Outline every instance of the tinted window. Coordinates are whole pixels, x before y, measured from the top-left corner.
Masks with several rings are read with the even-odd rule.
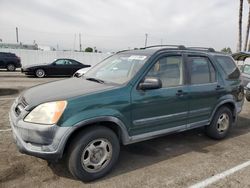
[[[225,56],[215,56],[216,59],[222,67],[226,73],[228,75],[234,72],[236,68],[237,68],[235,63],[231,57]]]
[[[54,63],[57,65],[65,65],[65,60],[58,60]]]
[[[208,58],[204,57],[195,57],[189,56],[190,77],[190,79],[191,84],[199,84],[212,83],[216,81],[216,77],[215,70]]]
[[[66,66],[67,65],[72,65],[73,63],[69,60],[64,60]]]
[[[74,60],[70,60],[73,65],[79,65],[82,64]]]
[[[146,77],[154,77],[159,78],[162,82],[162,87],[176,86],[184,84],[183,83],[183,66],[182,57],[180,56],[174,56],[170,57],[165,57],[158,60],[150,70],[147,75]]]
[[[14,57],[16,55],[11,53],[6,53],[2,52],[1,54],[0,52],[0,56],[5,57]]]

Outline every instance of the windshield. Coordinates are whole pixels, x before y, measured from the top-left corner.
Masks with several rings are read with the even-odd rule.
[[[250,65],[245,65],[243,72],[244,73],[245,73],[250,75]]]
[[[93,79],[101,81],[104,83],[108,83],[123,84],[127,82],[137,73],[139,69],[143,66],[147,59],[147,56],[141,55],[121,54],[116,54],[106,59],[89,70],[84,76],[87,80],[88,79],[94,80]]]

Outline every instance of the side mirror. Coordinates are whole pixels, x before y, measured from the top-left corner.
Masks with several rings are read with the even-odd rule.
[[[51,64],[54,66],[57,64],[54,62]]]
[[[152,77],[147,77],[149,78],[145,78],[145,80],[139,84],[139,89],[143,90],[147,90],[158,89],[162,87],[162,83],[160,79]]]

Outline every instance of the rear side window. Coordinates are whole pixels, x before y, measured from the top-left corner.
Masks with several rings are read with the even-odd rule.
[[[190,80],[191,84],[203,84],[216,82],[216,77],[215,70],[209,59],[205,57],[189,56],[188,58],[190,74]]]
[[[227,56],[215,56],[215,58],[223,69],[228,76],[231,77],[238,78],[240,76],[240,72],[232,58]]]

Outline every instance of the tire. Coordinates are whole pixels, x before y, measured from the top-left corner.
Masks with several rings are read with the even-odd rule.
[[[45,77],[45,71],[42,69],[37,69],[35,72],[36,77],[41,78]]]
[[[15,65],[10,63],[11,64],[8,64],[6,68],[7,68],[8,71],[15,71],[16,69]]]
[[[118,139],[115,133],[111,130],[107,128],[99,126],[95,126],[86,129],[78,134],[76,138],[72,142],[67,153],[68,157],[68,168],[71,174],[76,178],[81,180],[85,182],[91,181],[102,177],[111,171],[118,159],[120,150],[120,144]],[[96,165],[100,163],[100,166]]]
[[[224,139],[228,134],[232,126],[233,122],[233,117],[231,109],[225,106],[219,108],[215,114],[212,121],[210,125],[206,127],[206,134],[211,138],[218,140]]]
[[[250,103],[250,92],[248,90],[246,93],[246,97],[245,95],[247,101],[249,101]]]

